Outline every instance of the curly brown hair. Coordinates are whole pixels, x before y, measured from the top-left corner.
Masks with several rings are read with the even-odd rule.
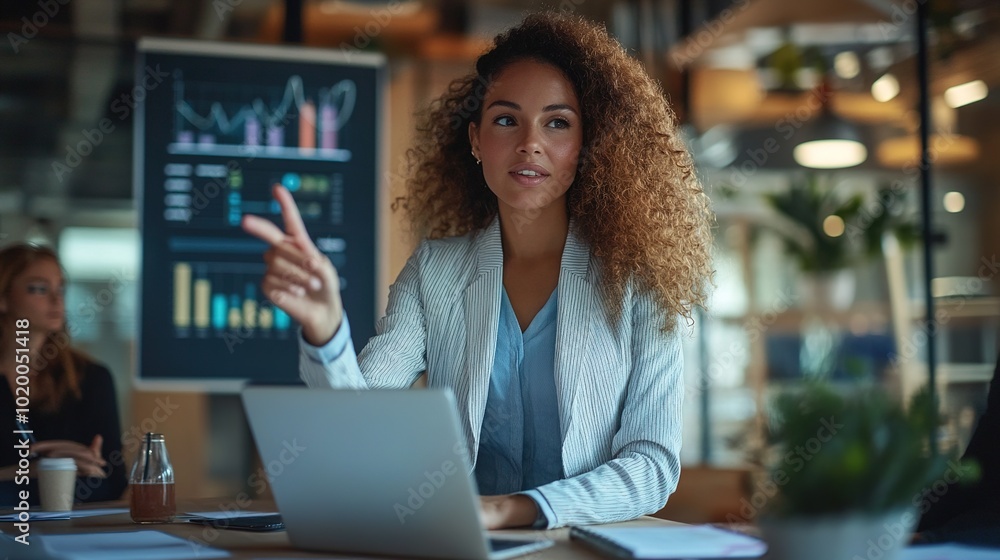
[[[468,132],[469,122],[480,123],[482,105],[491,82],[507,65],[520,60],[536,60],[558,67],[574,86],[580,102],[584,124],[583,144],[575,180],[567,192],[567,209],[578,235],[589,244],[594,257],[601,263],[605,300],[615,320],[620,316],[622,298],[632,280],[665,311],[664,330],[672,330],[677,314],[689,320],[694,306],[704,306],[712,273],[710,258],[713,215],[662,89],[626,51],[599,26],[577,16],[546,12],[529,15],[519,25],[496,36],[493,47],[476,61],[476,72],[452,82],[447,91],[424,112],[418,125],[415,146],[407,152],[409,167],[406,196],[397,199],[392,208],[404,210],[418,239],[464,235],[487,227],[498,213],[497,196],[484,187],[482,170],[472,156]]]

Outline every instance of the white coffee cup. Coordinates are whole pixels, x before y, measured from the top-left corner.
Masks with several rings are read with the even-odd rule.
[[[77,469],[75,460],[71,458],[42,458],[38,463],[38,474],[41,508],[46,511],[71,511],[73,507]]]

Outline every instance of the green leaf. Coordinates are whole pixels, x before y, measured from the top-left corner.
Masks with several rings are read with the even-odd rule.
[[[860,511],[878,513],[909,506],[920,491],[943,473],[946,457],[928,454],[927,438],[938,423],[937,408],[927,389],[918,393],[907,411],[876,385],[860,383],[846,390],[835,390],[821,380],[810,380],[795,389],[778,395],[773,402],[773,412],[769,420],[769,440],[776,444],[776,460],[771,466],[772,477],[780,472],[788,477],[769,509],[773,515],[818,515]]]
[[[838,270],[866,259],[877,258],[882,254],[882,239],[887,232],[896,235],[904,249],[912,247],[921,235],[918,223],[907,212],[906,193],[884,186],[868,196],[857,194],[845,195],[842,189],[829,188],[818,174],[809,174],[793,181],[786,191],[765,195],[764,199],[780,216],[780,225],[768,220],[760,225],[782,237],[790,254],[804,271],[821,273]],[[823,221],[830,215],[839,216],[844,222],[846,234],[835,237],[828,236],[823,229]]]

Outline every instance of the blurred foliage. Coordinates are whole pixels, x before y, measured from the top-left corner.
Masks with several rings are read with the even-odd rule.
[[[915,506],[922,491],[944,475],[949,458],[931,451],[930,439],[940,422],[936,400],[926,388],[916,395],[907,410],[889,398],[883,390],[873,385],[856,385],[842,394],[818,379],[778,396],[769,429],[769,439],[780,451],[770,466],[771,479],[779,486],[779,492],[769,504],[769,514],[777,517],[814,516],[851,512],[881,513]],[[956,474],[961,480],[972,481],[979,477],[976,467],[965,464]]]
[[[804,89],[799,82],[799,71],[804,68],[812,68],[818,76],[823,76],[828,70],[828,66],[821,50],[815,46],[801,48],[792,41],[790,30],[786,29],[784,41],[776,50],[766,57],[765,62],[766,66],[774,72],[777,79],[777,89],[787,91],[798,92]]]
[[[921,238],[919,226],[907,208],[905,191],[897,191],[888,186],[881,186],[871,199],[856,193],[847,195],[821,184],[818,174],[808,174],[801,180],[795,180],[785,192],[765,196],[766,200],[781,216],[783,223],[768,223],[764,225],[780,235],[802,270],[809,272],[829,272],[838,270],[882,255],[882,236],[891,231],[905,248],[911,246]],[[845,232],[841,235],[832,238],[824,232],[823,223],[828,216],[838,216],[844,221]]]

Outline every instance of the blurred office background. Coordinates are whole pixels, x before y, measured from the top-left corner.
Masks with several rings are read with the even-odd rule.
[[[826,376],[843,385],[874,380],[904,400],[927,380],[925,298],[920,204],[918,78],[915,2],[891,0],[820,2],[793,0],[562,0],[544,5],[601,21],[663,85],[675,108],[716,212],[716,287],[709,311],[700,315],[686,335],[685,471],[673,516],[691,520],[717,519],[738,506],[774,392],[813,376]],[[77,344],[110,366],[116,377],[126,441],[149,429],[166,433],[182,497],[258,495],[247,481],[258,468],[237,395],[180,387],[134,384],[139,233],[132,172],[132,111],[123,104],[134,88],[136,40],[156,36],[242,43],[280,44],[286,32],[286,6],[301,14],[302,45],[379,51],[387,55],[388,146],[381,187],[386,195],[400,192],[415,112],[466,71],[493,35],[543,4],[521,0],[338,1],[334,0],[42,0],[3,3],[0,10],[0,224],[3,242],[24,239],[57,245],[68,272],[67,308]],[[934,282],[929,286],[936,306],[937,384],[946,420],[936,438],[943,449],[963,447],[982,407],[998,350],[1000,229],[994,213],[1000,210],[1000,132],[992,123],[1000,121],[1000,6],[991,0],[931,0],[929,66]],[[383,295],[413,247],[400,222],[386,207],[381,225],[385,263],[377,288]],[[818,158],[795,148],[809,140],[853,141],[821,150]],[[76,160],[69,154],[84,139],[92,146]],[[97,129],[102,118],[112,118],[113,131]]]

